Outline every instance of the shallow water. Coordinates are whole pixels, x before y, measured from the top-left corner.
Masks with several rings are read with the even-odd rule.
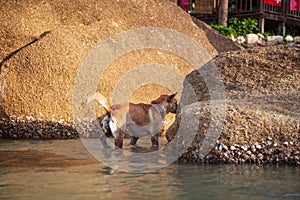
[[[300,199],[300,167],[269,165],[265,166],[247,165],[187,165],[175,163],[156,172],[145,174],[131,174],[114,171],[95,160],[85,149],[80,140],[27,141],[16,141],[0,140],[0,199],[156,199],[234,199]]]

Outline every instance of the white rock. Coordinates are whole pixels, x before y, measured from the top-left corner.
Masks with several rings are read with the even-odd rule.
[[[232,151],[236,150],[236,147],[234,146],[230,146],[230,150]]]
[[[268,136],[268,140],[272,140],[272,137],[270,136]]]
[[[256,44],[258,42],[259,38],[257,34],[247,34],[246,36],[246,40],[247,44]]]
[[[287,35],[285,38],[285,41],[288,42],[293,42],[293,37],[291,35]]]
[[[246,41],[244,37],[242,36],[238,36],[237,38],[237,42],[240,44],[244,43]]]
[[[293,38],[294,42],[300,42],[300,36],[297,36]]]
[[[267,41],[270,42],[276,41],[275,40],[275,36],[267,36]]]
[[[220,144],[219,149],[219,151],[225,150],[226,152],[228,149],[228,147],[226,145],[222,144]]]
[[[256,147],[256,149],[261,149],[263,147],[259,144],[257,144]]]
[[[264,35],[260,33],[257,34],[257,35],[260,40],[264,39]]]
[[[244,149],[242,150],[246,151],[248,150],[248,147],[244,145],[240,147],[242,148],[240,149]]]
[[[271,141],[267,141],[266,144],[267,146],[271,146],[272,144],[272,142]]]
[[[34,121],[35,119],[31,116],[26,116],[26,119],[29,121]]]
[[[283,36],[279,35],[275,36],[268,36],[267,39],[268,42],[279,43],[283,42]]]
[[[283,36],[279,35],[277,36],[275,36],[275,41],[278,42],[283,42]]]

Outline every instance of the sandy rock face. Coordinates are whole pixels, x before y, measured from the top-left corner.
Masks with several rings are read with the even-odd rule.
[[[199,120],[198,127],[195,132],[194,139],[191,145],[181,159],[187,162],[191,162],[203,160],[203,144],[206,143],[206,149],[210,144],[214,158],[208,156],[204,159],[214,159],[218,162],[274,162],[285,162],[295,155],[298,159],[299,153],[300,115],[299,117],[300,109],[299,99],[300,77],[300,48],[299,44],[292,44],[263,48],[254,48],[242,51],[221,54],[213,60],[222,78],[226,95],[224,99],[220,99],[216,95],[213,99],[211,95],[214,92],[207,83],[204,76],[195,70],[186,77],[183,93],[187,95],[182,95],[181,108],[188,105],[192,116],[196,115]],[[181,123],[182,119],[182,114],[178,113],[174,123],[167,132],[167,137],[169,141],[176,137],[180,126],[186,126]],[[222,128],[216,130],[220,131],[218,135],[208,134],[209,127],[213,128],[218,126]],[[191,93],[191,86],[194,91],[195,96],[186,96]],[[224,110],[217,110],[223,106],[227,108]],[[298,162],[296,159],[291,162]],[[255,144],[259,144],[257,149]],[[253,150],[249,148],[255,146]],[[185,133],[191,136],[191,133]]]
[[[143,27],[155,27],[168,29],[182,33],[199,43],[208,53],[212,58],[218,54],[217,50],[211,45],[204,32],[193,23],[189,15],[169,1],[150,1],[142,0],[136,1],[82,0],[74,2],[68,2],[60,0],[48,1],[31,0],[18,2],[7,1],[1,4],[1,20],[0,47],[1,73],[0,86],[0,104],[2,115],[15,116],[30,116],[47,120],[57,119],[64,119],[68,120],[72,118],[72,95],[76,74],[89,53],[99,44],[117,33]],[[156,51],[152,49],[146,49],[131,52],[118,59],[112,64],[99,82],[99,88],[109,99],[115,83],[127,70],[147,62],[167,65],[179,70],[184,75],[190,73],[193,67],[183,59],[171,53],[163,51]],[[173,92],[167,89],[150,90],[155,87],[150,84],[134,94],[132,100],[136,102],[143,101],[149,102],[163,92]]]

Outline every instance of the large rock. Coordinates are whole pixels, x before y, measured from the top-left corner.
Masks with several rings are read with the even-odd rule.
[[[220,52],[220,46],[216,46],[216,42],[211,44],[206,35],[218,37],[221,44],[226,40],[226,50],[236,50],[236,44],[210,30],[208,34],[196,26],[189,15],[173,3],[168,1],[128,0],[111,1],[107,0],[88,0],[70,1],[59,0],[49,1],[31,0],[29,1],[6,1],[1,3],[0,12],[1,23],[0,42],[0,66],[1,72],[0,77],[0,117],[7,117],[21,119],[28,117],[32,120],[54,121],[73,121],[72,100],[76,75],[86,58],[97,46],[116,34],[142,27],[163,28],[181,33],[199,43],[208,54],[207,59],[214,57]],[[173,70],[177,70],[183,77],[195,69],[188,61],[181,57],[167,51],[149,48],[132,51],[116,59],[107,69],[99,80],[97,89],[110,100],[113,92],[120,79],[135,67],[151,63],[168,66]],[[132,94],[131,101],[136,102],[149,102],[162,93],[172,93],[171,89],[159,84],[151,84],[142,85]],[[169,81],[174,85],[181,85],[179,79],[173,79]],[[150,75],[142,73],[137,76],[141,78],[146,78]],[[181,49],[188,49],[187,45],[185,48],[177,47]],[[166,73],[164,77],[170,77]],[[132,76],[130,80],[136,80]]]
[[[204,79],[207,78],[198,72],[203,70],[194,71],[186,77],[180,108],[189,107],[191,115],[199,118],[199,124],[196,130],[193,142],[181,159],[188,162],[208,160],[213,158],[219,162],[286,162],[284,161],[298,162],[300,147],[299,141],[300,127],[300,69],[299,65],[300,61],[300,45],[294,44],[295,45],[276,46],[264,48],[254,48],[237,52],[224,53],[214,59],[214,62],[223,80],[226,95],[226,100],[218,98],[217,94],[212,97],[212,94],[216,91],[211,90],[212,86]],[[166,135],[169,141],[179,136],[177,134],[180,125],[185,126],[181,121],[182,114],[178,112],[175,122],[168,130]],[[219,127],[216,137],[212,134],[208,136],[207,132],[209,127]],[[205,152],[208,147],[213,151]],[[202,157],[208,153],[213,153],[206,157]],[[219,80],[216,80],[217,85]]]
[[[203,31],[193,26],[189,15],[173,4],[167,1],[110,1],[84,0],[73,2],[68,2],[60,0],[50,1],[43,1],[33,0],[31,1],[7,1],[1,4],[1,43],[0,47],[1,71],[0,89],[1,103],[4,111],[9,115],[31,115],[35,117],[43,117],[49,120],[54,114],[56,118],[72,118],[72,95],[76,74],[89,52],[106,39],[116,34],[126,30],[142,27],[160,27],[175,30],[185,34],[202,44],[212,57],[218,53],[209,42]],[[137,66],[138,62],[148,55],[150,61],[154,62],[168,56],[170,61],[174,57],[168,53],[163,52],[161,56],[157,55],[157,51],[140,51],[124,56],[131,60],[123,65],[132,67]],[[125,72],[120,66],[118,70],[112,69],[113,79],[116,80]],[[178,57],[173,65],[186,66]],[[161,12],[162,9],[169,12]]]

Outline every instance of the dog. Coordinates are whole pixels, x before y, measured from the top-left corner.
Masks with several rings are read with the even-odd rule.
[[[96,92],[93,96],[89,97],[88,102],[95,100],[102,105],[102,107],[106,110],[106,114],[101,118],[101,126],[106,136],[113,135],[115,142],[115,146],[119,148],[123,148],[123,140],[126,132],[130,135],[131,139],[130,144],[135,145],[140,137],[143,137],[149,135],[151,136],[152,147],[158,147],[158,137],[163,127],[164,120],[166,115],[170,113],[176,114],[178,106],[177,101],[175,97],[177,93],[171,95],[163,94],[149,104],[142,103],[134,104],[135,103],[117,104],[110,106],[112,107],[107,106],[106,99],[100,93]]]

